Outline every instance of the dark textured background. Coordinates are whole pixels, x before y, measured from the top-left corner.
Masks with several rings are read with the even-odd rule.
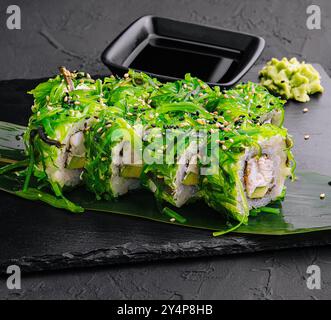
[[[254,33],[264,37],[267,43],[266,48],[259,62],[263,62],[270,57],[294,56],[313,62],[319,62],[331,75],[331,4],[329,0],[314,1],[322,9],[322,30],[309,31],[306,27],[306,8],[310,1],[275,1],[259,0],[255,1],[179,0],[123,0],[113,1],[101,0],[97,1],[61,0],[54,1],[36,0],[12,1],[0,0],[0,79],[27,78],[34,78],[52,75],[56,72],[59,65],[65,65],[72,69],[82,68],[93,74],[106,72],[99,59],[101,51],[115,36],[133,20],[144,14],[153,14]],[[331,255],[329,247],[325,247],[256,254],[176,261],[104,268],[51,273],[35,274],[23,277],[21,291],[7,291],[4,279],[0,279],[0,298],[43,298],[84,299],[89,298],[118,299],[149,299],[153,298],[168,299],[240,299],[328,299],[331,293]],[[9,4],[18,4],[22,11],[22,30],[9,31],[5,27],[6,9]],[[314,263],[320,266],[322,275],[322,290],[308,290],[306,286],[307,266]]]

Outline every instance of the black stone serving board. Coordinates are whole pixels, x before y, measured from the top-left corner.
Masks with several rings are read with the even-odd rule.
[[[24,272],[60,269],[75,267],[83,267],[165,259],[231,254],[257,251],[331,244],[331,231],[282,236],[247,235],[231,234],[214,238],[209,231],[180,227],[120,215],[97,212],[87,212],[83,214],[73,214],[66,211],[53,208],[41,203],[32,202],[1,192],[0,197],[0,272],[4,273],[9,264],[19,264]],[[325,93],[312,98],[309,103],[303,104],[291,102],[287,104],[285,124],[289,129],[295,140],[295,153],[300,169],[331,176],[331,80],[320,65],[314,65],[321,75]],[[30,113],[31,97],[25,93],[41,81],[42,80],[13,80],[0,82],[0,95],[1,107],[0,120],[26,125]],[[245,76],[244,80],[256,81],[259,67],[255,67]],[[309,112],[305,115],[301,110],[308,106]],[[311,138],[306,142],[303,137],[308,133]]]

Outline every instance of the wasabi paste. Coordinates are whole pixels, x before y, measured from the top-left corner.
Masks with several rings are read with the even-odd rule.
[[[280,60],[272,58],[264,67],[260,72],[260,78],[261,84],[271,91],[278,94],[286,99],[293,99],[300,102],[306,102],[310,100],[309,95],[320,92],[321,94],[324,90],[320,83],[320,75],[312,65],[304,62],[300,62],[295,58],[290,59],[284,58]]]

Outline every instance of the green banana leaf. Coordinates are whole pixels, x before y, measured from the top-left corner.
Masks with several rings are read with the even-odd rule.
[[[242,225],[233,232],[239,233],[273,235],[282,235],[311,232],[331,229],[331,195],[330,177],[308,172],[297,172],[298,179],[294,182],[288,181],[287,186],[287,193],[284,201],[271,205],[281,210],[279,214],[262,212],[250,217],[248,225]],[[113,202],[95,199],[94,195],[83,188],[79,188],[66,194],[67,198],[87,210],[99,211],[125,215],[152,220],[160,222],[211,230],[228,230],[235,226],[236,222],[231,223],[225,216],[209,208],[203,202],[197,202],[175,210],[180,218],[174,222],[170,222],[171,216],[159,210],[152,194],[143,190],[128,194]],[[13,160],[19,161],[25,159],[24,145],[20,137],[24,131],[24,127],[0,121],[0,162],[9,162]],[[23,177],[11,172],[0,175],[0,190],[26,198],[20,191],[24,181]],[[61,200],[55,203],[51,196],[34,189],[36,194],[28,199],[43,201],[62,208]],[[319,199],[322,193],[326,194],[325,199]]]

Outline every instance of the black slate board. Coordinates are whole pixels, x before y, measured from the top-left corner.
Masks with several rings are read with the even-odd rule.
[[[0,272],[4,272],[9,264],[19,264],[23,271],[37,271],[133,262],[165,259],[229,254],[288,248],[331,244],[331,232],[328,231],[286,236],[271,236],[230,234],[225,236],[214,238],[209,231],[178,227],[119,215],[94,212],[87,212],[81,215],[76,215],[38,203],[28,201],[0,192]],[[322,77],[322,83],[326,90],[324,94],[314,97],[308,104],[288,103],[286,110],[286,124],[295,140],[295,153],[300,169],[331,176],[331,144],[329,140],[331,136],[331,105],[331,80],[321,66],[315,65]],[[31,98],[24,93],[41,81],[39,80],[16,80],[0,82],[1,120],[26,125],[30,111]],[[244,80],[257,81],[257,73],[260,68],[256,67],[247,74]],[[311,111],[304,115],[301,110],[306,106]],[[303,134],[310,134],[310,141],[304,141]]]

